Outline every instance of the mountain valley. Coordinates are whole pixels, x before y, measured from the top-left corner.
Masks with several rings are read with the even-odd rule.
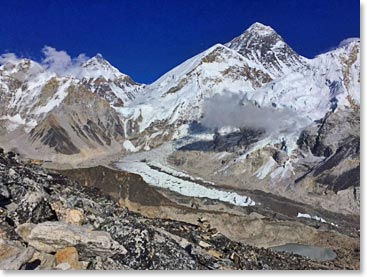
[[[0,243],[14,249],[21,249],[29,239],[22,232],[22,228],[63,228],[64,216],[35,220],[19,219],[13,211],[25,205],[39,204],[28,191],[24,201],[17,196],[23,183],[29,191],[42,189],[48,208],[60,212],[54,206],[56,202],[71,210],[73,205],[64,199],[63,192],[76,201],[78,189],[83,191],[83,206],[78,209],[94,229],[107,233],[125,251],[93,249],[97,258],[91,259],[85,245],[74,245],[88,268],[168,268],[159,259],[159,252],[176,266],[175,252],[186,269],[286,269],[286,259],[290,264],[289,269],[303,268],[318,269],[359,269],[360,207],[360,39],[345,40],[333,50],[310,59],[297,54],[273,28],[255,22],[244,33],[225,44],[217,44],[177,66],[151,84],[140,84],[114,67],[99,54],[63,72],[55,70],[48,64],[10,56],[0,66],[0,146],[5,149],[1,153],[1,230],[5,230]],[[320,247],[334,258],[325,261],[302,254],[309,247]],[[32,257],[35,250],[46,261],[54,252],[41,247],[45,242],[33,242]],[[290,247],[294,244],[303,246],[300,255],[272,251],[274,247]],[[88,213],[82,209],[94,202],[101,207],[99,212]],[[129,241],[128,231],[141,236],[144,243]],[[128,225],[115,227],[112,222],[120,220]],[[27,182],[28,170],[37,172]],[[163,246],[165,241],[173,247],[169,251]],[[19,154],[16,159],[6,156],[14,152]],[[141,247],[141,253],[134,252],[131,247]],[[22,247],[13,245],[16,240],[21,241]],[[265,251],[271,261],[263,260]],[[12,167],[19,174],[12,177]],[[11,183],[13,192],[5,187]]]

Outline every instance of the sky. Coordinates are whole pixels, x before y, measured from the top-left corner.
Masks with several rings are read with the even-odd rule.
[[[356,0],[212,0],[184,0],[180,1],[168,0],[106,0],[102,1],[88,0],[56,0],[8,1],[0,0],[1,19],[0,24],[0,53],[12,52],[21,57],[26,57],[39,61],[43,58],[42,49],[47,46],[66,51],[71,57],[76,57],[82,53],[89,57],[99,53],[122,72],[129,75],[136,81],[142,83],[150,83],[180,63],[217,43],[225,43],[242,33],[254,22],[260,22],[275,29],[294,50],[305,57],[311,58],[335,47],[346,38],[360,36],[360,2]]]

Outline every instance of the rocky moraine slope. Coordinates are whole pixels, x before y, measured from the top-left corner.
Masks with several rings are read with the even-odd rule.
[[[103,194],[99,189],[83,186],[57,173],[48,171],[40,167],[20,162],[18,157],[14,152],[4,153],[1,148],[0,156],[0,269],[177,269],[329,269],[352,268],[356,265],[346,263],[349,253],[337,251],[338,258],[331,261],[317,262],[295,255],[247,245],[230,240],[208,224],[204,218],[198,218],[196,225],[172,220],[151,219],[130,211],[125,207],[120,206],[108,196]]]

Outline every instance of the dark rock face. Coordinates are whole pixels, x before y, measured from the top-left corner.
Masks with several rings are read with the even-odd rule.
[[[212,141],[200,141],[189,144],[182,147],[178,150],[191,151],[207,151],[224,152],[222,151],[231,152],[246,151],[250,145],[258,141],[265,132],[262,130],[247,129],[243,129],[240,131],[231,133],[223,135],[216,133]]]
[[[352,138],[359,138],[360,122],[360,115],[352,110],[342,110],[334,113],[330,112],[328,113],[314,125],[307,128],[302,132],[297,142],[299,147],[303,150],[310,150],[313,155],[328,157],[335,153],[336,150],[344,143]]]
[[[40,140],[43,144],[55,149],[55,150],[60,153],[69,155],[73,154],[77,154],[81,151],[75,146],[66,130],[62,127],[60,125],[58,121],[55,117],[51,115],[45,120],[48,122],[48,126],[43,128],[32,129],[30,134],[33,141]]]
[[[91,168],[85,168],[65,170],[59,171],[62,175],[66,176],[72,180],[76,181],[85,186],[98,188],[116,200],[123,199],[146,206],[174,206],[174,203],[159,193],[145,182],[142,177],[136,174],[114,170],[103,166],[98,166]],[[149,197],[145,196],[149,195]]]
[[[91,151],[98,148],[108,148],[115,142],[121,143],[125,136],[125,132],[122,121],[116,111],[111,108],[108,102],[104,99],[96,97],[94,93],[88,90],[82,86],[72,86],[68,88],[69,93],[61,104],[50,112],[47,115],[36,127],[32,129],[29,135],[32,143],[35,146],[41,147],[45,145],[52,149],[57,153],[67,155],[80,154],[82,149]],[[80,107],[88,107],[87,109]]]
[[[7,187],[2,183],[0,183],[0,207],[4,208],[7,205],[11,203],[10,198],[10,193]]]
[[[319,183],[326,184],[328,188],[336,192],[346,189],[350,187],[360,187],[360,165],[359,161],[360,153],[360,142],[359,138],[353,138],[338,148],[335,153],[322,164],[316,168],[313,174],[318,179],[316,179]],[[354,161],[354,163],[342,172],[335,169],[340,165],[341,165],[347,161]]]
[[[278,151],[277,151],[272,155],[274,156],[272,156],[275,161],[280,165],[284,165],[284,164],[288,159],[289,158],[287,152],[282,150]]]
[[[102,193],[99,189],[81,185],[59,174],[47,171],[39,167],[18,162],[17,155],[0,153],[0,174],[1,194],[9,203],[0,208],[0,244],[14,250],[0,257],[1,269],[56,269],[54,252],[62,247],[75,247],[79,255],[79,263],[86,269],[257,269],[338,269],[341,265],[331,261],[323,262],[314,262],[297,255],[273,252],[272,250],[253,247],[232,241],[207,225],[204,219],[200,219],[197,224],[189,224],[172,220],[149,219],[120,206],[112,199]],[[76,210],[83,215],[83,226],[65,222],[62,215],[71,210]]]
[[[336,192],[352,187],[356,188],[360,186],[360,138],[359,134],[360,126],[360,120],[359,113],[352,110],[333,113],[329,113],[315,126],[311,126],[303,131],[298,141],[298,146],[305,151],[309,151],[315,156],[324,157],[324,160],[314,167],[311,171],[317,182]]]
[[[237,133],[233,133],[226,135],[216,135],[213,142],[214,144],[214,149],[217,151],[221,152],[223,151],[234,152],[237,150],[244,149],[246,150],[249,145],[258,141],[262,134],[264,134],[264,131],[260,130],[246,129],[244,129]]]
[[[333,168],[337,166],[339,163],[348,158],[354,159],[359,158],[360,154],[360,142],[359,138],[351,138],[351,139],[340,146],[336,151],[334,155],[333,155],[329,158],[320,166],[315,170],[315,175],[319,175],[322,172]]]
[[[280,35],[275,32],[271,27],[263,25],[259,23],[255,23],[245,32],[225,45],[235,50],[247,58],[254,61],[258,61],[268,70],[278,78],[284,74],[284,69],[281,64],[280,61],[285,65],[289,67],[293,67],[296,69],[305,66],[300,56],[289,46],[284,42]]]

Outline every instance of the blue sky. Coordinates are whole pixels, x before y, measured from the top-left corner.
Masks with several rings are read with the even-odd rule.
[[[42,56],[41,49],[46,45],[67,51],[73,58],[82,52],[90,57],[100,53],[122,72],[131,76],[135,81],[149,83],[153,81],[173,67],[217,43],[225,43],[240,34],[254,22],[260,22],[273,27],[295,51],[302,55],[311,58],[336,46],[347,37],[360,37],[360,3],[356,0],[242,0],[184,0],[180,1],[168,0],[124,0],[118,1],[70,0],[41,1],[37,0],[27,1],[0,1],[1,20],[0,25],[0,53],[13,52],[20,56],[40,60]]]

